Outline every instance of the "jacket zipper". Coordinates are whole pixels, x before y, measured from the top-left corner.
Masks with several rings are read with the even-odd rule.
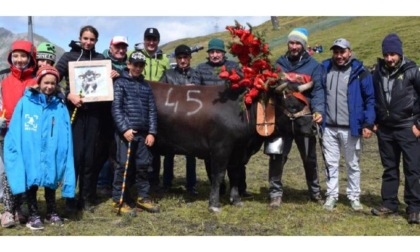
[[[52,119],[52,124],[51,133],[51,137],[53,137],[53,131],[55,122],[55,118],[53,116]]]

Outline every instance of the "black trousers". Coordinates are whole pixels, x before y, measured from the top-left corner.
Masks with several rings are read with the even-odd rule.
[[[405,179],[404,194],[404,200],[407,205],[406,213],[420,213],[420,139],[416,138],[411,128],[391,128],[380,125],[377,133],[378,139],[378,145],[382,164],[384,168],[382,179],[381,193],[383,205],[388,208],[395,211],[398,210],[399,201],[398,198],[398,192],[400,177],[400,171],[399,166],[402,154],[403,171]]]
[[[31,217],[35,216],[39,216],[37,200],[37,196],[38,186],[31,186],[26,192],[27,198],[27,202],[28,206],[29,214]],[[55,213],[57,213],[56,201],[56,197],[55,196],[56,190],[50,189],[52,188],[45,187],[45,197],[47,209],[47,215]]]

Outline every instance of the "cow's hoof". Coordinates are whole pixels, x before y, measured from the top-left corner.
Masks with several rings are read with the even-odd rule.
[[[230,203],[234,206],[239,207],[243,207],[243,205],[244,205],[242,201],[238,201]]]
[[[219,207],[210,207],[207,209],[211,212],[216,213],[220,213],[221,212],[221,208]]]

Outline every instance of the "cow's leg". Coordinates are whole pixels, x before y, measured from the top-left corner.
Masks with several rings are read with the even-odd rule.
[[[225,177],[226,169],[228,161],[228,158],[224,156],[212,156],[211,161],[211,190],[209,200],[209,211],[212,212],[219,212],[221,211],[220,206],[220,196],[219,194],[220,190],[220,186]]]
[[[237,166],[229,166],[227,172],[228,170],[228,175],[230,183],[230,203],[235,206],[243,206],[239,193],[238,184],[239,186],[240,172],[242,171],[238,170],[243,168],[245,167]]]

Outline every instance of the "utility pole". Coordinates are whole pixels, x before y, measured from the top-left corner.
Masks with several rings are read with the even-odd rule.
[[[277,16],[271,16],[272,26],[273,26],[273,30],[279,30],[280,28],[278,18]]]

